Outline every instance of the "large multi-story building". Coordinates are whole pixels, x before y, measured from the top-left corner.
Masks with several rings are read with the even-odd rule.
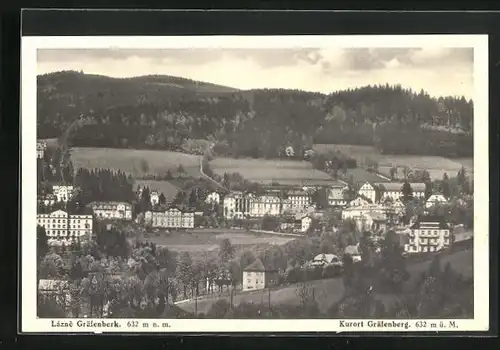
[[[224,217],[228,219],[238,218],[242,218],[250,216],[250,205],[253,195],[249,194],[245,194],[241,192],[231,192],[224,197],[223,203]]]
[[[342,211],[342,220],[350,219],[354,221],[359,231],[376,229],[383,225],[387,222],[388,216],[390,209],[383,205],[377,204],[364,204],[366,205],[353,206],[346,208]]]
[[[302,210],[308,207],[311,203],[311,199],[309,195],[306,191],[294,190],[287,192],[287,198],[289,202],[290,208],[292,210]]]
[[[404,183],[396,182],[385,182],[375,183],[365,182],[361,187],[358,192],[361,195],[372,202],[372,203],[383,202],[389,199],[393,201],[399,200],[403,195],[402,190]],[[425,198],[425,191],[426,187],[424,183],[410,183],[411,188],[413,197],[420,199]]]
[[[183,229],[194,228],[194,219],[195,213],[190,211],[182,211],[176,207],[172,207],[164,211],[149,211],[145,213],[145,222],[153,227],[158,228]]]
[[[79,214],[69,214],[65,211],[61,210],[57,210],[48,214],[37,214],[37,224],[45,228],[48,239],[48,243],[51,245],[67,245],[79,239],[92,239],[93,218],[91,213]]]
[[[92,209],[96,218],[99,219],[111,219],[128,220],[132,220],[132,205],[126,202],[117,202],[113,201],[107,202],[102,202],[96,201],[88,204],[87,207]]]
[[[444,218],[435,216],[425,216],[419,218],[410,228],[408,244],[405,245],[405,251],[411,253],[432,252],[447,248],[451,245],[451,234],[449,225],[444,220]]]
[[[282,205],[281,200],[278,196],[270,195],[265,195],[263,196],[255,197],[250,200],[250,217],[262,217],[266,215],[273,216],[279,216],[282,210],[281,205]]]
[[[383,201],[389,198],[394,201],[399,199],[404,196],[402,190],[404,183],[392,182],[388,182],[384,183],[375,183],[374,185],[378,187],[380,192],[380,200]],[[425,193],[426,187],[424,183],[409,183],[412,190],[412,194],[414,198],[422,199],[425,198]]]
[[[38,159],[43,159],[44,157],[45,152],[47,148],[47,146],[46,142],[42,141],[38,141],[36,147],[36,155]]]
[[[74,196],[75,192],[75,188],[71,185],[55,185],[52,187],[53,193],[53,195],[55,195],[57,199],[57,201],[62,202],[68,202]]]

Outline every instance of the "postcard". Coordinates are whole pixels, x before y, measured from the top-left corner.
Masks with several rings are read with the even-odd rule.
[[[255,332],[361,332],[484,331],[489,329],[488,42],[487,35],[457,35],[327,36],[308,36],[22,37],[22,130],[21,331],[26,333],[127,332],[184,333]]]

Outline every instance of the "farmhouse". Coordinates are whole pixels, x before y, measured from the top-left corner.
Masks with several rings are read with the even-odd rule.
[[[228,219],[232,219],[236,217],[241,218],[246,217],[250,215],[250,206],[251,200],[253,196],[250,194],[246,194],[239,192],[234,191],[225,196],[223,202],[224,217]]]
[[[93,201],[86,206],[92,209],[97,219],[113,219],[128,220],[132,220],[132,205],[128,203],[124,202],[116,202],[112,201],[108,202],[103,202]]]
[[[165,211],[147,211],[145,214],[145,222],[155,228],[161,227],[162,228],[183,229],[194,228],[194,212],[182,211],[176,207],[172,207]]]
[[[430,207],[436,206],[443,205],[448,203],[448,200],[441,194],[432,194],[427,200],[425,204],[426,208],[432,208]]]
[[[242,281],[244,291],[264,289],[272,286],[277,284],[278,280],[278,270],[264,265],[260,259],[257,259],[251,264],[245,268],[244,268]]]
[[[443,217],[435,216],[422,216],[410,228],[409,237],[409,241],[407,245],[405,245],[405,251],[409,253],[432,252],[441,250],[449,247],[451,243],[450,230],[449,225],[445,222]]]
[[[37,214],[37,224],[45,229],[48,239],[48,243],[51,245],[69,245],[77,240],[86,239],[91,240],[92,238],[93,219],[90,213],[79,215],[71,215],[62,210],[57,210],[47,214]]]
[[[47,143],[43,141],[37,141],[36,150],[36,157],[39,159],[43,159],[44,157],[45,152],[47,148]]]
[[[72,198],[75,193],[75,190],[73,186],[69,185],[55,185],[52,187],[53,195],[57,197],[57,201],[62,202],[67,202]]]

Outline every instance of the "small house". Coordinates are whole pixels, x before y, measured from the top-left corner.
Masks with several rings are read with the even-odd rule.
[[[331,265],[341,266],[342,264],[341,259],[337,256],[333,254],[326,254],[322,253],[324,254],[319,254],[312,260],[311,265],[317,267]]]
[[[260,259],[258,259],[244,269],[243,274],[243,278],[242,282],[243,286],[243,291],[264,289],[272,286],[277,284],[278,280],[278,270],[264,265]]]
[[[436,206],[443,205],[448,203],[448,200],[441,194],[432,194],[427,200],[425,204],[426,208],[430,208]]]

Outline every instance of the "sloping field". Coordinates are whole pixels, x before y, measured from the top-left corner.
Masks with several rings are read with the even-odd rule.
[[[344,178],[347,180],[352,177],[353,182],[360,185],[365,182],[385,182],[389,181],[385,178],[376,174],[377,173],[371,173],[361,168],[356,168],[354,169],[348,169],[347,174],[348,175]]]
[[[173,201],[173,200],[179,191],[179,188],[168,181],[144,180],[135,180],[134,187],[135,192],[139,186],[142,188],[145,186],[149,187],[150,191],[157,191],[163,193],[166,199],[167,203]]]
[[[404,166],[417,170],[422,170],[426,169],[429,173],[432,179],[442,179],[445,172],[450,176],[455,176],[462,166],[466,168],[469,174],[473,174],[473,160],[470,158],[451,159],[439,156],[399,155],[388,155],[382,154],[372,146],[342,145],[332,145],[318,144],[313,147],[318,152],[325,152],[337,150],[350,156],[356,159],[361,165],[365,162],[367,158],[377,162],[379,166],[379,172],[384,175],[389,176],[391,167],[400,167],[398,174],[400,176],[399,172],[402,172]]]
[[[72,148],[71,153],[72,159],[75,169],[80,168],[107,168],[124,171],[135,176],[139,176],[149,174],[162,174],[170,169],[175,173],[178,166],[182,165],[189,176],[200,177],[199,168],[199,156],[170,151],[142,150],[99,148]]]
[[[328,174],[312,168],[312,166],[309,162],[303,161],[278,160],[256,159],[243,159],[221,158],[217,158],[210,163],[213,170],[218,174],[222,175],[226,172],[230,173],[237,172],[241,174],[244,178],[248,180],[265,184],[269,184],[275,182],[282,184],[295,185],[312,184],[325,185],[335,182]]]

